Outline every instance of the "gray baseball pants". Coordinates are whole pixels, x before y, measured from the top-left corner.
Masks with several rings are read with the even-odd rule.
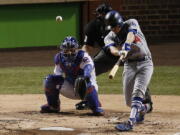
[[[149,59],[144,61],[138,62],[125,62],[124,66],[123,77],[123,91],[125,95],[125,103],[126,101],[127,106],[131,107],[131,101],[133,97],[139,97],[144,98],[146,90],[151,79],[151,77],[153,73],[153,63],[151,59]]]

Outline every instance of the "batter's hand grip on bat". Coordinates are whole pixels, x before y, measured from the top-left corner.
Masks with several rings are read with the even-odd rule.
[[[123,58],[123,55],[121,55],[121,56],[112,69],[109,74],[109,79],[113,79],[117,72],[119,68],[121,62]]]

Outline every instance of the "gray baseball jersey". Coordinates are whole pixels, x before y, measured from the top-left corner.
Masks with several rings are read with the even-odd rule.
[[[123,78],[123,91],[125,95],[126,104],[131,107],[131,101],[132,97],[139,97],[144,98],[145,93],[148,85],[151,79],[151,77],[153,73],[153,64],[150,50],[149,49],[144,35],[141,30],[137,20],[135,19],[130,19],[126,21],[125,20],[124,25],[119,33],[115,33],[111,30],[107,36],[106,36],[104,40],[105,44],[106,47],[115,46],[117,47],[122,45],[125,41],[127,37],[128,32],[132,31],[135,35],[135,39],[132,45],[137,47],[140,49],[137,51],[133,51],[127,58],[124,65]]]

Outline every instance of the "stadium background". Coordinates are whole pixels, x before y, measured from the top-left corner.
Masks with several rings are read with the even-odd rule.
[[[75,0],[35,0],[37,1],[29,0],[0,0],[0,36],[1,34],[0,43],[0,48],[8,48],[27,47],[50,46],[57,46],[64,37],[68,35],[72,35],[78,38],[81,44],[84,36],[83,31],[84,25],[89,21],[95,17],[94,10],[99,3],[105,2],[109,3],[114,9],[120,11],[121,14],[127,19],[132,17],[138,19],[144,33],[146,37],[149,42],[169,42],[180,41],[180,1],[176,0],[163,0],[159,1],[153,0],[111,0],[107,1],[101,0],[97,1]],[[60,14],[63,17],[64,21],[59,24],[55,22],[55,17]]]
[[[117,10],[127,19],[132,17],[138,19],[141,26],[142,30],[145,35],[153,55],[153,60],[155,65],[180,65],[180,58],[179,54],[180,50],[180,1],[178,0],[165,0],[161,1],[151,0],[97,0],[95,1],[79,0],[8,0],[0,0],[0,49],[0,67],[23,66],[52,66],[53,64],[52,57],[58,50],[60,43],[65,36],[71,35],[77,37],[82,46],[84,35],[83,31],[84,27],[89,21],[95,17],[94,11],[97,6],[102,3],[105,2],[111,5],[113,9]],[[56,15],[61,15],[65,20],[58,24],[55,20]]]

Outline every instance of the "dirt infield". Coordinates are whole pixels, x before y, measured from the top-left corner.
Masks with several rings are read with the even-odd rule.
[[[129,113],[129,109],[124,105],[123,96],[121,95],[100,95],[100,99],[104,108],[106,112],[105,116],[99,117],[92,116],[90,110],[86,110],[80,111],[75,110],[74,104],[79,102],[62,97],[61,98],[61,113],[55,114],[43,114],[39,113],[40,106],[45,102],[45,97],[42,95],[1,95],[0,98],[0,135],[119,135],[174,135],[180,131],[180,107],[176,104],[180,102],[180,98],[177,96],[153,96],[154,104],[154,109],[153,113],[147,114],[144,124],[136,125],[133,132],[121,133],[115,130],[114,127],[117,123],[128,119]],[[63,127],[76,129],[73,131],[40,131],[39,128],[43,128],[46,127]],[[166,100],[171,99],[173,100]]]

